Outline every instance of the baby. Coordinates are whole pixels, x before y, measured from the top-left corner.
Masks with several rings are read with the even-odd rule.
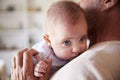
[[[75,58],[75,57],[79,55],[87,49],[87,24],[85,19],[84,14],[80,6],[73,2],[69,1],[62,1],[55,3],[51,5],[47,13],[46,20],[46,32],[47,32],[43,37],[43,41],[39,43],[38,43],[32,47],[35,50],[39,52],[40,53],[36,55],[33,57],[33,61],[35,65],[36,64],[34,72],[35,76],[43,78],[46,73],[47,67],[47,63],[43,60],[46,59],[51,59],[52,61],[51,67],[50,74],[47,75],[49,76],[52,74],[61,67],[63,66],[71,60]]]

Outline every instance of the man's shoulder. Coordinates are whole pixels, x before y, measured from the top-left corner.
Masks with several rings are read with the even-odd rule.
[[[99,52],[103,52],[100,54],[104,53],[107,53],[105,54],[110,53],[108,54],[112,53],[111,54],[114,52],[115,53],[120,53],[120,41],[105,41],[107,42],[103,42],[96,44],[89,49],[88,51],[92,51],[94,55],[94,53],[95,53],[99,54]]]

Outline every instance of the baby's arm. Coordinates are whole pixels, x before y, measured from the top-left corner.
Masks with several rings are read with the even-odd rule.
[[[50,59],[43,59],[45,60],[40,60],[36,65],[34,69],[34,74],[35,76],[40,78],[40,80],[48,80],[49,78],[50,73],[49,75],[50,71],[52,62]]]

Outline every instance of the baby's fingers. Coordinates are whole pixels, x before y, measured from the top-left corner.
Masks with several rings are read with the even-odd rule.
[[[35,68],[36,73],[37,72],[42,73],[46,73],[47,68],[40,66],[38,67],[37,65]]]
[[[38,61],[40,62],[35,66],[34,73],[34,74],[36,77],[40,77],[44,75],[42,74],[45,74],[47,71],[48,64],[47,66],[46,62],[42,61]]]
[[[42,60],[43,61],[39,61],[37,65],[35,66],[36,68],[41,69],[41,68],[45,70],[47,69],[48,65],[47,63]]]
[[[43,75],[46,71],[42,69],[39,69],[39,70],[35,68],[34,73],[35,76],[38,77],[42,77]]]
[[[47,65],[47,72],[49,72],[51,68],[52,60],[50,59],[45,59],[43,60]]]

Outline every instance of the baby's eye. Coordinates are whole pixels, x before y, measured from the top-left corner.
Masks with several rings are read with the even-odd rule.
[[[79,41],[82,43],[86,41],[88,39],[85,37],[81,37]]]
[[[63,42],[63,45],[66,46],[70,46],[71,45],[71,41],[69,40],[67,40]]]

